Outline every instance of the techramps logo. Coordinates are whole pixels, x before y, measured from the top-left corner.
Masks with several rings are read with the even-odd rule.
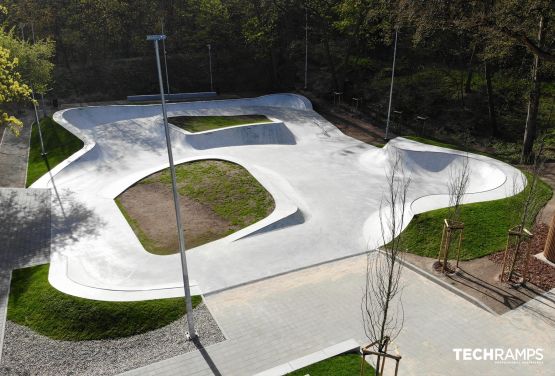
[[[530,364],[543,364],[544,352],[544,348],[453,348],[456,361],[489,361],[495,364],[523,365]]]

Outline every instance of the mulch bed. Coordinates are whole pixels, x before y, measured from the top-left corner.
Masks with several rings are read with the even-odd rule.
[[[528,250],[530,251],[529,270],[529,276],[528,281],[545,291],[548,291],[555,288],[555,268],[547,263],[536,258],[534,255],[542,252],[548,232],[549,228],[546,224],[537,224],[534,229],[534,236],[529,240],[521,244],[521,247],[523,256]],[[489,255],[488,258],[496,264],[503,264],[504,251]],[[517,274],[521,276],[524,268],[524,263],[519,259],[515,268]],[[514,245],[509,249],[514,252]]]

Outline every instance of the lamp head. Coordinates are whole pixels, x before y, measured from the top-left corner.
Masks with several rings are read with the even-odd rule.
[[[146,39],[148,40],[146,41],[156,41],[165,40],[167,38],[166,35],[147,35]]]

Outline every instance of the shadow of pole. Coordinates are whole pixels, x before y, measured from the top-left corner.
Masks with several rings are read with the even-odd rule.
[[[54,176],[52,175],[50,166],[48,160],[47,155],[42,156],[47,167],[48,172],[50,176],[50,180],[56,196],[59,203],[62,214],[64,218],[67,218],[63,207],[62,202],[60,197],[54,180]]]
[[[197,349],[199,351],[209,367],[213,374],[217,376],[221,376],[222,375],[218,369],[210,356],[200,341],[198,337],[195,337],[192,341]]]

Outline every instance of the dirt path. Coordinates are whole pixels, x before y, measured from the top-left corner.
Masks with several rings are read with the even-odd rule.
[[[385,131],[372,123],[361,114],[357,114],[348,111],[342,106],[334,106],[322,99],[311,96],[307,94],[314,106],[315,110],[327,120],[333,124],[345,134],[366,143],[381,147],[384,143]],[[391,137],[396,137],[392,132]]]

